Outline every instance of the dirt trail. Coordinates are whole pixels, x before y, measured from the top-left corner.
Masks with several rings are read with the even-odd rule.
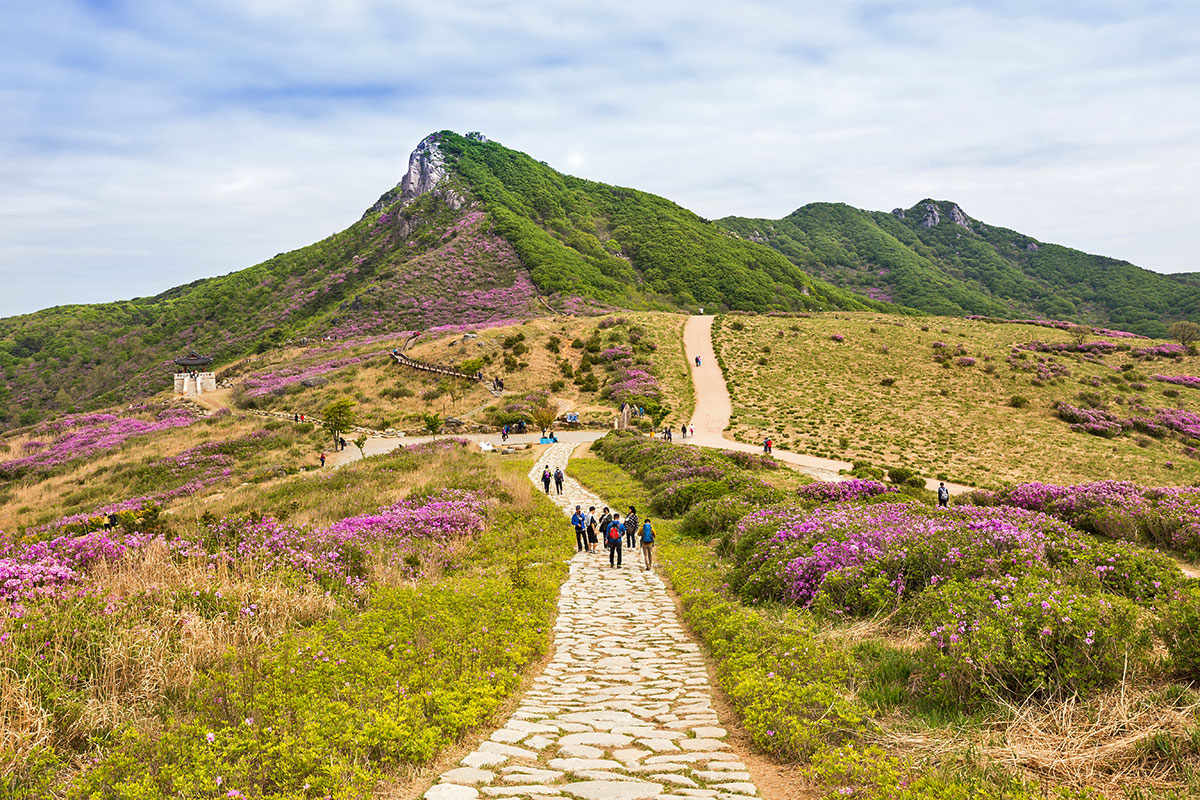
[[[685,347],[695,389],[696,403],[692,424],[695,428],[695,437],[684,441],[689,444],[748,452],[761,452],[761,446],[733,441],[725,436],[732,411],[731,399],[721,370],[717,363],[711,337],[714,315],[698,315],[688,318],[684,330]],[[775,450],[774,457],[805,473],[822,480],[845,480],[839,471],[852,469],[852,463],[782,450]],[[952,496],[971,491],[971,487],[946,482]],[[927,478],[926,484],[929,489],[937,489],[939,481]],[[696,356],[700,357],[700,366],[696,366]]]

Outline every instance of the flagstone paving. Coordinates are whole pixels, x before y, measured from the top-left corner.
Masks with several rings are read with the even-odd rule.
[[[759,796],[746,767],[729,744],[712,703],[710,683],[699,648],[684,631],[662,581],[655,572],[642,570],[640,553],[628,549],[622,569],[610,568],[606,552],[577,554],[571,559],[568,578],[561,588],[552,659],[525,694],[507,722],[423,795],[428,800],[474,800],[478,798],[526,798],[530,800],[695,800],[699,798],[738,800]],[[551,487],[551,499],[570,514],[576,504],[601,508],[604,504],[570,477],[567,461],[576,443],[552,444],[529,474],[540,490],[542,467],[562,467],[567,476],[562,496]],[[564,526],[564,542],[574,539],[569,526]]]

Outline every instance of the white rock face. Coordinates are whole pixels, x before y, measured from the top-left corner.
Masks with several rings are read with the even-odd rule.
[[[403,204],[407,205],[417,198],[429,192],[435,191],[447,174],[444,155],[438,145],[442,135],[438,133],[434,133],[422,140],[410,154],[408,168],[399,185]],[[448,189],[443,189],[440,193],[450,207],[456,209],[463,205],[463,199],[456,193]]]
[[[949,213],[951,221],[955,224],[967,229],[971,230],[970,220],[957,204],[951,206]]]

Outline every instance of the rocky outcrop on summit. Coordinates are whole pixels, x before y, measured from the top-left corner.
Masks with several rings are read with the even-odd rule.
[[[464,198],[457,192],[443,184],[447,174],[444,155],[438,145],[442,137],[441,133],[433,133],[423,139],[409,156],[408,167],[400,182],[385,194],[365,213],[364,217],[384,210],[399,198],[404,206],[421,196],[431,192],[443,199],[450,208],[458,211],[465,203]],[[479,141],[486,141],[482,134],[475,133]]]
[[[408,168],[399,185],[401,192],[401,201],[406,205],[426,193],[438,191],[451,208],[458,209],[464,204],[462,197],[448,188],[437,189],[447,175],[444,156],[438,145],[442,135],[436,133],[428,136],[420,142],[410,155]]]
[[[949,210],[949,215],[952,222],[966,229],[971,230],[970,220],[967,216],[957,204],[952,204]]]
[[[931,228],[937,226],[940,222],[940,216],[937,206],[931,202],[926,202],[923,207],[926,209],[926,214],[919,224],[923,228]]]

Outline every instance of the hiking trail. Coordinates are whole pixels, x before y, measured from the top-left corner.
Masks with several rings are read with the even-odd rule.
[[[734,441],[725,436],[732,412],[732,403],[723,373],[717,361],[712,342],[713,315],[693,315],[688,318],[684,327],[684,343],[695,391],[695,408],[692,420],[696,435],[681,441],[686,444],[748,452],[762,453],[762,445]],[[839,471],[853,468],[852,463],[774,448],[772,455],[777,459],[819,480],[836,481],[847,479]],[[971,491],[971,487],[946,481],[946,485],[952,496]],[[935,479],[926,479],[927,489],[936,490],[939,482]],[[697,356],[702,360],[698,368],[694,362]]]
[[[728,742],[712,702],[712,691],[700,648],[684,629],[659,574],[643,570],[640,551],[627,549],[622,569],[610,568],[605,550],[595,554],[577,553],[570,560],[569,575],[560,590],[551,659],[505,723],[422,795],[427,800],[470,800],[493,797],[596,800],[698,800],[748,800],[759,796],[747,767]],[[577,443],[552,444],[528,473],[540,491],[542,467],[561,467],[566,475],[563,494],[549,496],[568,515],[576,505],[603,507],[603,501],[572,478],[566,464]],[[563,541],[573,543],[574,533],[564,520]]]

